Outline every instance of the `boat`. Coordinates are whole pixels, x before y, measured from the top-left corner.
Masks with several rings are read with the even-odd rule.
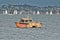
[[[21,18],[21,20],[16,22],[15,23],[17,28],[41,28],[42,27],[42,23],[40,22],[33,22],[32,18]]]

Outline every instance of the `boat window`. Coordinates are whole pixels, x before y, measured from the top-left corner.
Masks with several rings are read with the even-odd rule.
[[[25,22],[28,22],[28,20],[25,20]]]
[[[32,20],[28,20],[31,22],[32,22]]]
[[[24,20],[21,20],[21,22],[24,22]]]

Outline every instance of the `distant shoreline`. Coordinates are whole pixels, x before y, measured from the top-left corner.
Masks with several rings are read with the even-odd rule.
[[[24,4],[25,5],[2,5],[0,8],[0,13],[6,13],[7,15],[7,13],[11,14],[15,13],[16,14],[21,14],[22,12],[25,13],[36,13],[38,14],[47,13],[45,14],[52,13],[50,14],[55,13],[53,14],[57,13],[60,13],[60,6],[54,6],[42,7],[33,6]]]

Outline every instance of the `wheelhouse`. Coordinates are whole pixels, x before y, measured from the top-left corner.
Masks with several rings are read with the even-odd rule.
[[[32,19],[30,18],[23,18],[19,21],[25,23],[32,22]]]

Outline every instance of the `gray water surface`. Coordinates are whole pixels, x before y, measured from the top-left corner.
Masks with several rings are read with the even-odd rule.
[[[29,15],[35,20],[33,21],[37,21],[37,20],[42,22],[43,24],[42,28],[32,28],[26,29],[28,28],[23,28],[21,29],[16,27],[15,24],[16,21],[21,21],[19,20],[23,17],[27,17],[27,15],[25,14],[21,15],[0,15],[0,40],[60,40],[60,15],[58,15],[58,16],[54,14],[53,16],[47,15],[48,16],[44,15],[39,14],[41,15]]]

